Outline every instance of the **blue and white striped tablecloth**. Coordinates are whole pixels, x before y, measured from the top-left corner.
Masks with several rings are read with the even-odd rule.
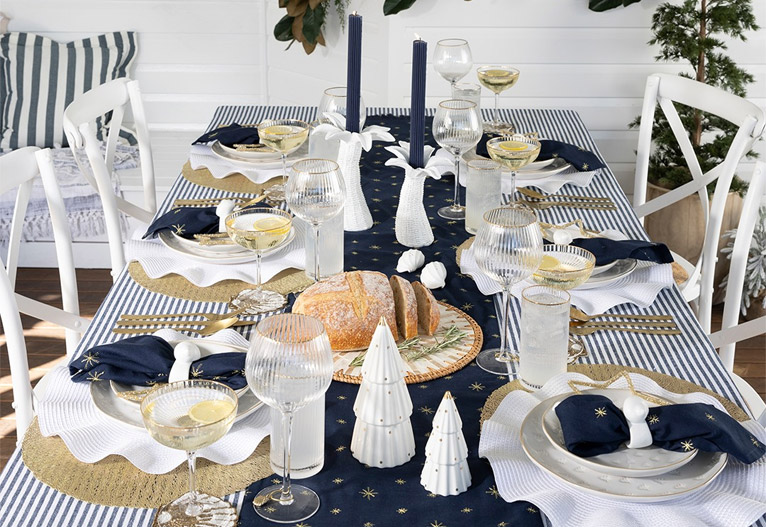
[[[679,336],[658,338],[654,336],[602,331],[586,338],[590,355],[585,362],[623,364],[661,372],[683,378],[710,389],[743,406],[742,399],[707,338],[678,290],[674,288],[662,291],[653,305],[645,311],[655,314],[672,313],[683,333]],[[42,527],[93,526],[113,527],[150,526],[154,510],[102,506],[79,501],[40,483],[24,465],[18,448],[0,476],[0,527],[38,526]],[[121,313],[210,311],[224,312],[228,309],[224,303],[198,302],[173,298],[148,291],[133,281],[124,269],[95,316],[76,353],[121,337],[110,332]],[[633,238],[646,238],[645,232],[633,213],[630,204],[609,170],[586,188],[567,186],[567,193],[579,195],[598,195],[612,197],[619,209],[613,212],[556,208],[539,211],[542,220],[555,224],[581,217],[589,228],[598,229],[614,228]],[[541,136],[573,143],[597,153],[597,148],[576,112],[564,110],[505,110],[501,117],[514,123],[519,131],[538,131]],[[316,110],[304,107],[244,107],[226,106],[216,111],[209,128],[233,122],[254,123],[266,118],[292,117],[312,121]],[[198,186],[179,176],[159,210],[164,213],[176,198],[194,198],[232,196],[236,194]],[[519,330],[519,303],[513,300],[512,337],[515,343]],[[403,115],[407,112],[401,109],[371,108],[368,113]],[[628,313],[635,310],[629,305],[615,307],[614,312]],[[243,492],[227,497],[241,507]],[[758,525],[766,526],[763,520]]]

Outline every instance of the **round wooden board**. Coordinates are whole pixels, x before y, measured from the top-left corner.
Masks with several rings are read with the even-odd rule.
[[[481,328],[471,317],[461,310],[445,303],[439,302],[441,319],[439,327],[433,336],[419,335],[420,340],[419,347],[427,347],[436,343],[436,339],[442,336],[451,326],[456,325],[459,329],[469,333],[457,346],[434,353],[411,362],[406,361],[408,375],[404,378],[407,384],[424,382],[445,376],[462,368],[475,358],[481,349],[483,342],[483,334]],[[367,350],[357,351],[333,352],[334,370],[333,380],[354,384],[360,384],[362,380],[360,366],[348,366],[352,361]],[[404,353],[412,352],[415,348]]]

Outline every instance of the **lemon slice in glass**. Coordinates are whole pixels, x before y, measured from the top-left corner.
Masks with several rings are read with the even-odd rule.
[[[499,144],[500,148],[507,151],[522,151],[526,149],[530,146],[526,143],[518,141],[504,141]]]
[[[289,219],[279,216],[268,216],[257,219],[253,224],[253,228],[255,231],[266,232],[272,232],[275,234],[285,234],[290,231],[291,223]]]
[[[487,76],[494,77],[501,77],[510,76],[511,72],[506,70],[498,69],[489,69],[491,70],[487,70],[484,72]]]
[[[560,266],[561,262],[556,258],[552,256],[548,255],[543,255],[541,263],[538,270],[549,271],[554,270]]]
[[[293,133],[293,128],[289,126],[283,125],[274,125],[266,128],[261,131],[265,134],[278,135],[288,135]]]
[[[206,400],[195,404],[189,409],[188,416],[194,421],[203,424],[210,424],[221,420],[227,417],[234,410],[234,406],[229,400]]]

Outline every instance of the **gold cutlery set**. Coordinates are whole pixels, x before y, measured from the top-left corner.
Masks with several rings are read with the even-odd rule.
[[[522,203],[534,209],[542,210],[554,207],[564,207],[594,210],[605,210],[610,211],[618,209],[611,199],[607,197],[601,197],[562,195],[546,195],[528,188],[521,187],[516,190],[529,199],[516,200],[518,203]]]
[[[610,331],[627,332],[654,335],[680,335],[681,332],[671,315],[660,315],[620,314],[604,313],[590,316],[573,306],[570,309],[570,324],[569,328],[570,334],[581,336],[590,335],[598,331]],[[594,320],[608,317],[616,320]]]
[[[121,315],[112,331],[118,334],[135,334],[152,333],[160,329],[171,329],[193,333],[203,336],[207,336],[230,327],[248,326],[255,324],[256,320],[240,320],[239,316],[244,312],[244,308],[222,313],[207,313],[201,312],[166,314],[125,314]]]
[[[254,205],[266,199],[268,195],[262,194],[249,200],[247,198],[237,197],[202,198],[198,199],[176,199],[173,203],[172,208],[187,207],[197,207],[202,208],[218,206],[223,200],[230,200],[235,202],[236,206],[235,210]],[[228,235],[228,233],[222,232],[223,233],[199,234],[195,234],[194,238],[202,246],[225,245],[235,245]]]

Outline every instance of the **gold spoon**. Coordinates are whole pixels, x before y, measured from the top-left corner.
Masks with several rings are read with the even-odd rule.
[[[604,313],[590,316],[574,306],[570,306],[570,318],[580,322],[588,322],[593,319],[603,317],[612,317],[633,320],[662,321],[673,321],[673,317],[669,315],[646,315],[618,314]]]
[[[560,197],[575,200],[602,202],[613,203],[611,199],[607,197],[593,197],[587,196],[565,195],[546,195],[525,187],[518,187],[517,191],[531,198],[540,199],[550,199],[556,197]]]

